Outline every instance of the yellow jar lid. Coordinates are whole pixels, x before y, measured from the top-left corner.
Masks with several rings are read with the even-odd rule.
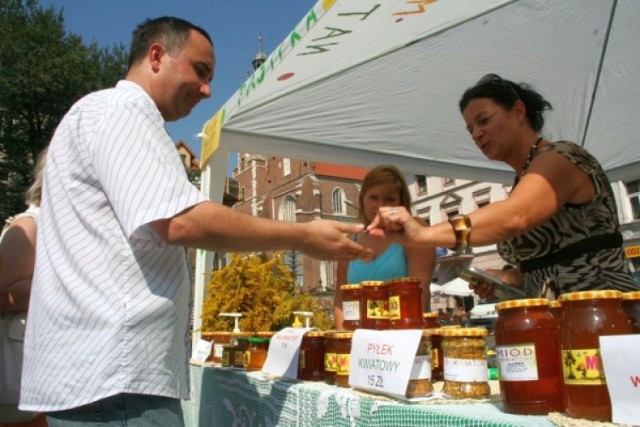
[[[622,296],[624,300],[633,300],[640,299],[640,291],[632,291],[630,292],[624,292]]]
[[[253,332],[233,332],[231,335],[234,337],[248,337],[253,335]]]
[[[423,329],[422,333],[422,337],[430,337],[432,334],[432,330],[428,329]]]
[[[256,332],[255,336],[257,337],[264,338],[271,338],[276,333],[272,331],[258,331],[260,332]]]
[[[461,327],[461,325],[444,325],[440,327],[443,329],[460,329]]]
[[[528,298],[530,299],[509,300],[498,303],[495,307],[497,311],[504,310],[502,309],[518,308],[538,306],[548,306],[550,301],[544,298]]]
[[[425,329],[430,332],[431,335],[442,335],[442,328],[428,328],[430,329]]]
[[[466,337],[487,336],[488,334],[488,330],[484,328],[468,328],[450,329],[446,329],[442,328],[442,333],[440,334],[446,337]]]
[[[346,290],[361,289],[362,286],[359,284],[344,284],[340,286],[341,291],[342,290]]]
[[[425,312],[427,313],[423,313],[423,318],[427,318],[438,317],[438,313],[436,312]]]
[[[387,284],[386,282],[382,281],[364,281],[360,283],[362,287],[383,286],[386,286]]]
[[[339,332],[336,332],[332,334],[330,338],[337,339],[351,339],[354,333],[353,331],[343,331]]]
[[[217,336],[231,336],[232,334],[232,332],[228,331],[215,331],[211,332],[206,332],[206,334]],[[205,334],[205,332],[202,333]]]
[[[569,293],[560,295],[559,300],[561,303],[567,301],[593,300],[594,299],[622,299],[622,292],[615,290],[596,290],[592,291],[586,291]]]
[[[384,283],[391,285],[391,284],[402,283],[417,283],[419,284],[423,281],[419,278],[415,277],[399,277],[401,278],[396,278],[388,280]]]
[[[557,300],[553,300],[549,302],[550,309],[551,308],[561,308],[561,302]]]
[[[325,336],[325,332],[321,331],[309,331],[303,336],[308,337],[323,337]]]

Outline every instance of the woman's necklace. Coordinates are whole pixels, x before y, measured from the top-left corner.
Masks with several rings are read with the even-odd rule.
[[[520,173],[516,177],[514,183],[514,187],[520,180],[525,174],[529,167],[537,150],[539,144],[543,139],[543,137],[539,137],[533,145],[531,146],[530,151],[523,168]]]

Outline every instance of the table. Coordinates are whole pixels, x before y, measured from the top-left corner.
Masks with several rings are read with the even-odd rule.
[[[377,427],[382,426],[396,427],[407,426],[435,427],[450,426],[498,427],[556,426],[545,416],[524,416],[507,414],[500,410],[500,401],[448,404],[408,403],[315,382],[298,382],[268,379],[259,372],[248,372],[227,368],[191,365],[191,400],[183,402],[185,424],[189,427],[222,426],[347,426]]]

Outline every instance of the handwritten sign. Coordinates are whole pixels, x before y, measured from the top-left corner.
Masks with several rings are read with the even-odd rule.
[[[381,331],[375,330],[357,329],[353,335],[350,367],[349,384],[353,387],[404,398],[406,391],[407,385],[414,368],[414,360],[422,334],[422,330],[387,330]]]
[[[600,336],[601,355],[605,372],[607,387],[612,401],[612,419],[613,423],[636,425],[640,419],[640,382],[640,360],[637,355],[640,351],[640,335]]]
[[[266,361],[262,369],[264,373],[284,378],[297,379],[300,346],[304,334],[308,331],[315,328],[293,328],[289,327],[283,329],[275,334],[271,339]]]
[[[193,358],[196,362],[204,363],[209,356],[211,351],[212,342],[200,339],[197,343]]]

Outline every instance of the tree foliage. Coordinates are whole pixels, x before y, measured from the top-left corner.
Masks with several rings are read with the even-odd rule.
[[[272,259],[267,259],[263,256],[234,254],[230,263],[223,268],[214,272],[208,284],[208,294],[202,307],[202,331],[231,331],[233,327],[233,319],[218,316],[224,312],[243,312],[239,325],[241,331],[276,331],[291,325],[294,320],[293,311],[310,311],[314,313],[312,324],[322,329],[329,329],[334,322],[315,305],[311,296],[305,293],[300,293],[295,282],[295,276],[285,264],[281,253],[276,253]]]
[[[60,120],[73,103],[86,94],[96,90],[112,86],[125,75],[128,58],[128,53],[123,45],[114,45],[111,49],[100,48],[94,40],[86,46],[80,36],[66,33],[62,12],[56,12],[53,7],[46,9],[38,5],[37,0],[0,0],[0,195],[0,219],[24,210],[24,192],[31,182],[31,172],[38,154],[49,142]]]

